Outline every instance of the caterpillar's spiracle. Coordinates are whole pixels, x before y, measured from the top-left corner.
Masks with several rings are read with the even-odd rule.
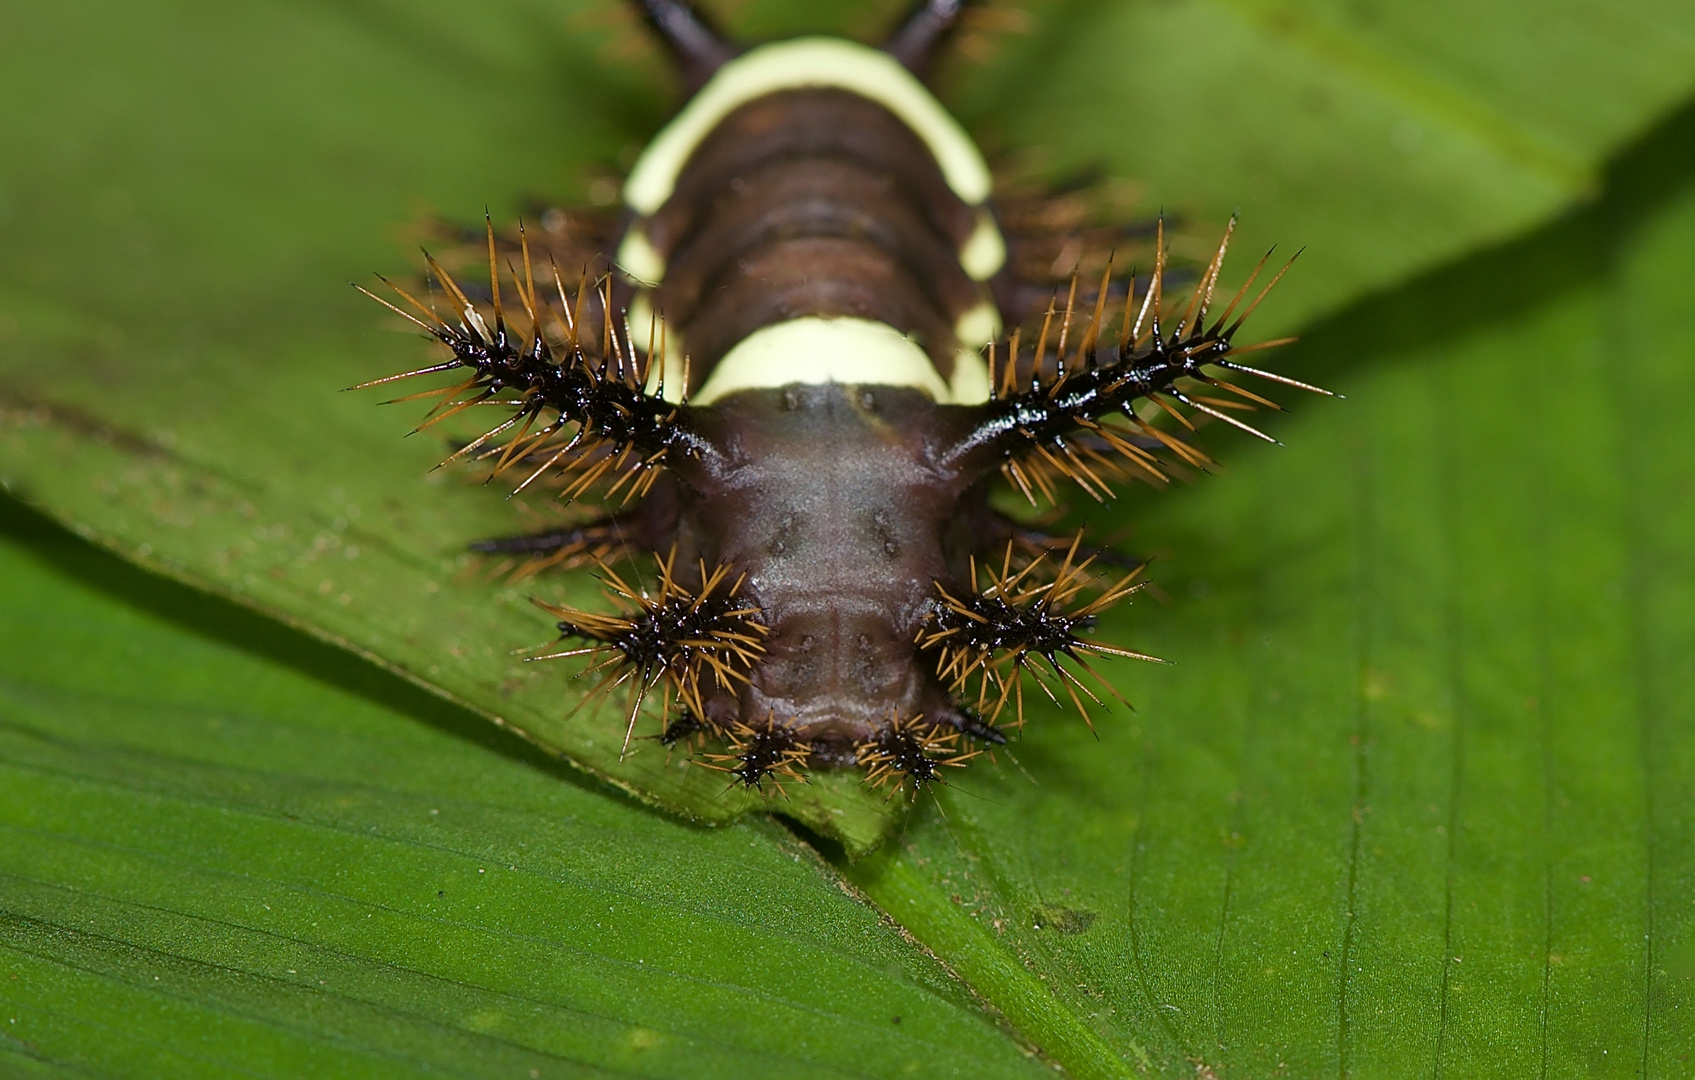
[[[596,495],[604,511],[568,527],[473,545],[527,560],[526,568],[594,564],[622,606],[610,613],[549,606],[565,646],[540,658],[590,655],[606,686],[629,688],[626,750],[646,700],[662,702],[662,740],[707,742],[702,760],[751,787],[799,776],[805,768],[860,767],[871,782],[922,787],[1023,722],[1026,682],[1085,711],[1104,688],[1087,656],[1153,658],[1091,637],[1096,614],[1139,589],[1138,566],[1074,539],[1046,535],[993,510],[988,492],[1000,475],[1033,501],[1071,483],[1102,499],[1115,479],[1163,481],[1170,466],[1205,466],[1206,456],[1179,436],[1196,412],[1254,432],[1232,414],[1268,401],[1229,380],[1236,373],[1317,389],[1240,363],[1235,335],[1273,283],[1214,296],[1229,233],[1186,294],[1167,304],[1163,227],[1145,280],[1071,283],[1034,310],[1017,254],[1029,240],[1010,227],[981,152],[920,79],[934,51],[956,26],[965,0],[922,0],[882,48],[817,36],[739,49],[681,0],[633,0],[674,57],[692,95],[629,171],[616,224],[581,214],[567,226],[487,240],[490,284],[477,289],[428,262],[448,313],[398,287],[392,307],[448,348],[443,361],[384,380],[451,371],[428,423],[492,402],[507,405],[498,423],[451,456],[489,461],[520,488],[554,485],[568,501]],[[650,552],[653,583],[611,565],[612,554]]]

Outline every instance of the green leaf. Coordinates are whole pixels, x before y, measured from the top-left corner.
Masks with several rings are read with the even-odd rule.
[[[608,32],[604,5],[514,0],[466,14],[452,3],[223,6],[162,0],[144,4],[35,5],[12,12],[0,57],[1,132],[19,152],[0,164],[0,206],[9,238],[0,260],[0,384],[7,408],[0,475],[25,498],[130,558],[308,629],[464,703],[592,772],[693,819],[723,821],[766,804],[645,740],[623,757],[623,718],[615,706],[573,714],[584,689],[555,667],[521,665],[511,651],[547,640],[552,629],[522,590],[478,574],[463,545],[533,521],[460,472],[430,473],[441,445],[400,436],[412,420],[332,389],[409,366],[422,352],[340,282],[399,267],[395,226],[428,210],[470,221],[486,206],[507,217],[532,193],[575,199],[589,174],[639,146],[664,118],[666,82],[650,49],[641,63],[606,58],[634,31]],[[1142,182],[1142,211],[1168,205],[1205,225],[1244,205],[1249,248],[1268,237],[1314,245],[1265,328],[1305,318],[1552,212],[1589,189],[1598,161],[1695,83],[1695,20],[1685,5],[1567,0],[1557,17],[1479,13],[1458,2],[1398,13],[1354,6],[1294,8],[1193,2],[1154,5],[1044,4],[1034,30],[979,71],[955,71],[963,111],[1010,152],[1032,147],[1045,168],[1102,161],[1116,177]],[[877,844],[899,812],[844,773],[793,790],[781,809],[859,852]],[[821,14],[764,6],[745,13],[749,32],[794,31]],[[546,599],[593,602],[589,579],[567,574],[532,586]]]
[[[139,1076],[399,1076],[427,1070],[458,1076],[1038,1076],[1048,1072],[987,1020],[967,991],[843,888],[835,872],[768,818],[721,829],[692,828],[589,785],[516,739],[365,664],[275,624],[136,572],[9,507],[0,543],[0,1072],[15,1076],[28,1063],[80,1074]]]
[[[1139,711],[1097,723],[1098,742],[1058,719],[1033,722],[1010,758],[955,781],[890,850],[847,869],[860,886],[1076,1076],[1193,1075],[1199,1062],[1221,1075],[1684,1076],[1695,1048],[1695,649],[1695,451],[1687,416],[1695,391],[1695,110],[1686,111],[1620,170],[1608,198],[1587,213],[1515,245],[1474,258],[1319,326],[1302,345],[1296,370],[1325,372],[1348,399],[1307,408],[1276,430],[1288,448],[1232,453],[1229,475],[1125,510],[1142,549],[1170,552],[1155,576],[1173,601],[1113,618],[1106,635],[1177,661],[1170,669],[1113,671]]]
[[[1092,524],[1133,527],[1169,601],[1117,613],[1105,634],[1178,662],[1110,670],[1140,711],[1097,718],[1098,742],[1060,715],[1035,716],[1027,739],[926,800],[885,850],[852,864],[893,816],[843,777],[777,807],[844,841],[839,868],[900,924],[890,930],[769,818],[709,831],[646,812],[455,707],[278,625],[40,539],[0,549],[1,1054],[7,1071],[145,1074],[634,1071],[657,1075],[1044,1072],[981,1015],[986,1005],[1071,1075],[1684,1075],[1695,1049],[1695,640],[1695,460],[1683,416],[1694,396],[1695,119],[1687,109],[1612,173],[1605,200],[1522,241],[1458,259],[1593,193],[1601,162],[1691,90],[1691,17],[1686,5],[1052,3],[980,73],[953,71],[958,101],[979,130],[1054,174],[1095,161],[1202,225],[1241,205],[1258,237],[1312,244],[1272,320],[1324,319],[1286,365],[1347,392],[1275,426],[1287,450],[1217,440],[1228,471],[1178,493],[1132,496]],[[543,4],[374,3],[352,5],[36,5],[10,12],[0,69],[8,157],[0,165],[0,475],[28,500],[125,555],[345,645],[680,813],[719,822],[760,806],[646,745],[620,766],[615,716],[564,718],[577,690],[507,655],[548,633],[517,592],[466,574],[462,543],[521,520],[490,491],[428,470],[440,449],[397,438],[409,422],[326,392],[419,355],[336,282],[400,264],[388,233],[425,211],[513,213],[526,193],[569,194],[661,122],[666,102],[643,66],[596,58],[609,36],[587,17]],[[755,4],[744,26],[791,33],[816,16]],[[967,997],[900,934],[925,945],[971,986]]]

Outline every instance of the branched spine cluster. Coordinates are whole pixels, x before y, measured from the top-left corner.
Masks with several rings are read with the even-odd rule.
[[[487,229],[492,323],[446,270],[426,253],[429,272],[456,312],[448,319],[394,283],[382,279],[411,311],[360,288],[366,294],[450,349],[450,360],[362,384],[357,389],[438,372],[468,369],[468,377],[456,384],[395,400],[440,399],[416,432],[483,404],[507,405],[513,411],[501,422],[459,448],[443,464],[469,456],[494,460],[494,476],[519,463],[536,466],[515,488],[519,492],[552,470],[571,474],[565,495],[574,499],[599,481],[612,476],[611,495],[627,484],[626,498],[644,494],[668,454],[698,455],[707,449],[685,423],[678,407],[646,387],[647,369],[612,305],[609,279],[592,295],[585,280],[570,299],[555,266],[552,274],[556,303],[538,294],[527,241],[522,241],[522,275],[508,267],[525,315],[520,326],[510,324],[503,305],[493,226]],[[599,340],[587,334],[591,302],[598,304]]]
[[[802,771],[811,755],[811,747],[787,727],[775,722],[774,717],[767,717],[760,728],[738,720],[721,732],[727,743],[728,753],[711,753],[704,755],[704,764],[728,773],[744,787],[762,789],[765,779],[771,779],[778,792],[782,794],[784,781],[800,781],[804,779]]]
[[[1126,290],[1116,345],[1102,346],[1112,266],[1102,274],[1093,310],[1079,334],[1071,334],[1078,313],[1075,277],[1064,305],[1050,304],[1034,349],[1022,351],[1015,332],[1002,358],[990,348],[995,397],[979,410],[973,430],[952,451],[956,459],[998,464],[1006,478],[1034,505],[1038,495],[1057,504],[1056,480],[1070,479],[1098,501],[1112,495],[1107,478],[1128,475],[1163,483],[1172,461],[1204,469],[1210,461],[1200,449],[1157,425],[1137,405],[1150,404],[1190,433],[1195,426],[1176,406],[1185,406],[1270,442],[1271,438],[1230,413],[1276,404],[1223,378],[1219,371],[1251,375],[1322,394],[1328,391],[1238,363],[1234,356],[1287,343],[1288,338],[1239,349],[1232,344],[1238,330],[1289,268],[1286,263],[1244,308],[1243,303],[1270,256],[1268,252],[1220,314],[1208,320],[1234,224],[1233,220],[1180,313],[1165,310],[1166,247],[1162,222],[1157,230],[1154,271],[1139,301],[1134,275]],[[967,587],[952,589],[940,581],[929,621],[918,633],[918,646],[932,655],[939,676],[992,724],[1013,704],[1016,727],[1024,720],[1023,682],[1026,675],[1056,704],[1058,688],[1088,723],[1086,702],[1102,703],[1073,667],[1116,696],[1116,691],[1086,662],[1085,653],[1156,661],[1145,654],[1088,638],[1099,613],[1137,591],[1140,567],[1099,588],[1089,570],[1096,556],[1079,557],[1080,535],[1058,561],[1042,550],[1015,565],[1016,542],[1009,542],[999,568],[972,563]]]
[[[941,781],[941,768],[963,765],[982,751],[962,747],[961,732],[922,724],[920,718],[894,718],[871,739],[856,747],[856,762],[866,771],[867,781],[876,788],[893,782],[897,791],[909,783],[914,793],[931,783]]]
[[[958,693],[975,698],[975,708],[994,722],[1011,702],[1017,726],[1024,721],[1023,676],[1028,675],[1051,700],[1058,701],[1047,678],[1055,680],[1087,723],[1090,719],[1083,698],[1099,706],[1101,700],[1061,660],[1068,660],[1114,694],[1113,688],[1090,667],[1083,653],[1153,661],[1158,658],[1082,636],[1093,629],[1099,613],[1142,588],[1137,567],[1080,604],[1077,599],[1094,585],[1093,556],[1078,559],[1078,538],[1055,568],[1043,554],[1015,571],[1010,543],[999,567],[980,568],[972,560],[972,591],[951,592],[938,582],[938,598],[928,623],[918,634],[918,646],[934,655],[938,675]],[[1032,663],[1043,660],[1047,677]]]
[[[591,697],[628,683],[630,689],[629,719],[623,746],[626,752],[642,703],[653,689],[663,688],[664,712],[669,715],[674,701],[699,723],[706,722],[702,688],[729,690],[744,681],[763,653],[768,629],[760,619],[760,610],[739,597],[742,579],[730,580],[728,567],[720,565],[710,572],[700,564],[698,588],[690,589],[677,581],[673,558],[661,558],[657,594],[635,588],[603,563],[601,569],[608,596],[621,611],[611,615],[534,601],[555,618],[561,637],[591,640],[594,644],[530,658],[544,660],[590,655],[602,657],[585,672],[609,672]]]
[[[1294,262],[1291,258],[1244,308],[1241,304],[1266,264],[1269,251],[1219,316],[1207,322],[1234,225],[1234,218],[1174,326],[1163,295],[1167,261],[1163,222],[1158,230],[1154,269],[1138,307],[1134,275],[1127,286],[1116,346],[1103,347],[1101,339],[1112,268],[1103,273],[1094,309],[1079,335],[1070,334],[1077,315],[1075,278],[1064,308],[1051,304],[1032,356],[1023,354],[1015,333],[1002,358],[990,348],[996,394],[972,434],[953,451],[956,457],[988,455],[999,460],[1007,479],[1034,504],[1038,493],[1055,503],[1054,475],[1071,479],[1097,500],[1111,496],[1108,477],[1126,473],[1159,483],[1166,479],[1163,454],[1190,466],[1204,468],[1210,461],[1201,450],[1150,422],[1135,406],[1148,401],[1191,432],[1195,426],[1172,404],[1183,405],[1269,442],[1275,441],[1230,413],[1278,405],[1207,370],[1232,371],[1327,395],[1329,391],[1241,364],[1232,357],[1289,343],[1286,338],[1237,349],[1232,342],[1238,330]],[[1048,350],[1056,322],[1059,329],[1053,355]],[[1233,397],[1219,398],[1199,387],[1220,390]]]

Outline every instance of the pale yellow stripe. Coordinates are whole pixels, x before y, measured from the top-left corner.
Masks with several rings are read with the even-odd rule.
[[[842,39],[809,36],[758,47],[724,65],[645,149],[624,185],[624,202],[641,215],[651,215],[669,199],[683,166],[696,147],[732,111],[757,98],[779,91],[808,87],[839,87],[887,107],[926,143],[953,191],[966,203],[977,206],[989,197],[992,184],[988,166],[972,139],[919,80],[885,52]]]

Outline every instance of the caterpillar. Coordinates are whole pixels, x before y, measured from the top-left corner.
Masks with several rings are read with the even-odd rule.
[[[1289,264],[1256,289],[1266,258],[1227,301],[1218,284],[1231,229],[1183,296],[1167,301],[1169,255],[1161,221],[1149,275],[1065,283],[1034,309],[1017,254],[1029,244],[1008,222],[983,154],[922,81],[932,57],[959,24],[964,0],[921,0],[881,48],[819,36],[738,48],[683,0],[633,0],[633,6],[675,60],[690,97],[628,171],[617,221],[577,214],[575,227],[497,235],[486,221],[487,287],[472,285],[427,255],[428,303],[398,284],[383,304],[446,348],[441,361],[362,385],[452,372],[449,384],[398,400],[436,399],[423,428],[476,407],[499,406],[500,422],[454,449],[448,460],[483,460],[521,492],[538,484],[596,513],[544,532],[477,542],[474,551],[526,560],[520,572],[595,565],[615,610],[591,611],[537,601],[557,624],[560,646],[529,659],[585,658],[603,693],[627,690],[626,752],[648,701],[659,699],[661,742],[699,746],[701,762],[762,791],[818,768],[859,767],[869,783],[918,791],[1023,725],[1027,686],[1083,715],[1114,691],[1089,658],[1156,659],[1092,635],[1098,614],[1140,590],[1142,565],[1075,537],[1049,535],[993,508],[990,490],[1003,481],[1032,503],[1059,501],[1065,484],[1103,501],[1120,481],[1164,482],[1174,469],[1205,469],[1209,458],[1187,438],[1199,416],[1269,439],[1234,413],[1275,404],[1233,380],[1245,375],[1320,394],[1326,391],[1240,362],[1244,354],[1284,342],[1238,347],[1234,338]],[[645,553],[652,569],[613,566],[630,551]]]

